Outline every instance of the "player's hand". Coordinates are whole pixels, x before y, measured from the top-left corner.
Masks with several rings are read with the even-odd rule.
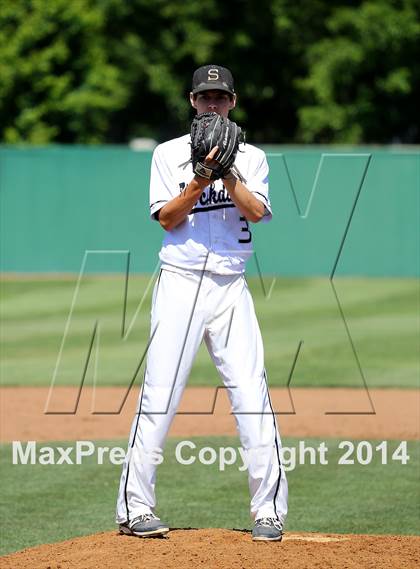
[[[218,161],[214,160],[214,157],[217,153],[219,148],[217,147],[219,146],[215,146],[209,153],[206,157],[204,162],[208,165],[216,165]]]
[[[218,166],[218,163],[214,158],[218,151],[218,146],[216,146],[212,148],[212,149],[206,157],[204,161],[204,165],[215,168],[214,167]],[[199,176],[196,173],[195,177],[199,182],[203,189],[207,186],[209,185],[209,180],[210,179]]]
[[[226,117],[221,116],[214,112],[197,114],[192,122],[190,134],[191,140],[191,159],[194,173],[201,177],[204,177],[210,180],[217,180],[222,178],[228,174],[234,165],[240,142],[244,142],[244,134],[238,125]]]

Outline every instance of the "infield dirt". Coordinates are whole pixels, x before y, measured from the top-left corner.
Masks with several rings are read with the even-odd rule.
[[[420,566],[420,537],[287,533],[281,543],[253,543],[248,531],[213,529],[175,529],[162,539],[143,539],[121,536],[115,531],[97,534],[31,548],[0,558],[0,568],[5,569],[135,569],[178,569],[202,567],[208,569],[328,569],[355,568],[395,569],[416,568]],[[375,389],[369,391],[375,414],[365,391],[346,389],[296,389],[291,392],[283,389],[271,389],[274,409],[280,413],[279,420],[283,436],[316,436],[391,439],[417,439],[420,433],[419,408],[419,393],[415,390]],[[93,401],[91,388],[84,389],[75,415],[45,415],[44,410],[48,390],[43,388],[2,388],[0,392],[2,407],[2,440],[65,440],[117,438],[127,438],[138,395],[131,391],[121,414],[92,414],[92,400],[98,410],[111,410],[109,405],[118,405],[125,392],[118,388],[101,388]],[[220,390],[216,399],[212,388],[192,388],[186,390],[180,411],[184,413],[177,416],[170,432],[171,436],[228,435],[237,433],[225,390]],[[70,409],[74,403],[77,390],[65,387],[57,389],[54,398],[55,408]],[[188,412],[201,410],[200,420]]]
[[[366,390],[333,388],[329,389],[315,388],[310,389],[298,388],[289,391],[285,389],[270,389],[273,407],[278,416],[281,433],[284,437],[349,437],[357,439],[390,439],[413,440],[420,437],[420,394],[418,390],[408,389],[371,389],[368,396]],[[79,401],[76,412],[72,413],[78,396],[78,387],[60,387],[55,389],[48,410],[51,414],[44,413],[49,388],[38,387],[4,387],[0,389],[2,417],[1,440],[7,442],[14,440],[61,441],[108,439],[127,439],[131,423],[135,412],[138,390],[131,390],[120,414],[116,413],[126,394],[126,389],[114,387],[97,388],[94,394],[93,388],[84,388]],[[236,434],[236,425],[225,389],[197,387],[186,389],[177,415],[170,430],[170,436],[219,436]]]

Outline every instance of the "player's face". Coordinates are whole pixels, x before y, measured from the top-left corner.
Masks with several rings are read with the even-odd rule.
[[[228,117],[229,112],[235,107],[236,101],[236,96],[230,97],[228,93],[218,90],[209,90],[197,94],[194,98],[192,94],[190,96],[191,105],[196,109],[198,114],[206,112],[215,112],[224,117]]]

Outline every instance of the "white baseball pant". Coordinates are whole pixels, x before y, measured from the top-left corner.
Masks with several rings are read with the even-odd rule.
[[[287,512],[288,488],[284,469],[281,465],[281,442],[269,396],[264,365],[263,343],[251,296],[244,275],[221,275],[208,272],[191,270],[179,272],[163,269],[155,285],[152,302],[151,335],[143,386],[131,430],[128,453],[123,466],[117,503],[116,522],[122,523],[154,510],[156,503],[155,492],[156,464],[138,458],[150,455],[156,448],[163,449],[167,434],[181,398],[197,351],[203,338],[227,390],[235,416],[241,444],[248,457],[248,480],[251,499],[250,509],[252,518],[277,517],[284,523]]]

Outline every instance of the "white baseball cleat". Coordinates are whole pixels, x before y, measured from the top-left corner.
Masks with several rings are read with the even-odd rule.
[[[129,522],[126,522],[119,525],[120,533],[142,537],[158,537],[166,535],[169,531],[169,527],[156,516],[152,513],[142,515],[138,516]]]
[[[252,534],[252,539],[255,541],[281,541],[283,534],[283,530],[281,522],[276,518],[260,518],[255,521],[255,525]]]

